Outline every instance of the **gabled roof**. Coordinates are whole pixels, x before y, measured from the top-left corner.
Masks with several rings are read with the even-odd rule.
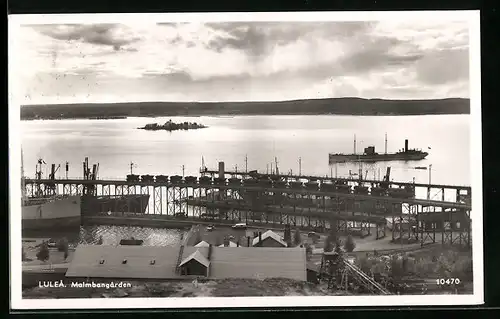
[[[282,245],[282,246],[287,247],[287,243],[282,240],[281,236],[270,230],[268,230],[261,235],[262,241],[263,241],[268,238],[270,238],[276,241]],[[258,244],[259,242],[259,237],[255,237],[252,242],[252,246],[254,246]]]
[[[118,246],[96,245],[78,245],[68,269],[65,277],[116,278],[143,279],[155,279],[176,278],[180,277],[175,270],[180,248],[179,246],[171,247],[159,246],[155,247],[151,246]],[[198,248],[186,246],[183,251],[183,258],[192,254],[197,251],[203,256],[207,256],[208,252],[208,248]],[[122,262],[126,259],[126,263]]]
[[[306,281],[306,254],[304,248],[295,248],[273,247],[268,248],[242,247],[237,248],[231,247],[214,247],[210,259],[210,278],[218,279],[233,278],[263,279],[270,278],[287,278],[302,281]]]
[[[152,279],[167,278],[175,276],[175,270],[176,262],[179,252],[179,247],[126,246],[85,245],[79,245],[76,249],[72,260],[66,273],[66,277],[84,277],[107,278],[137,278]]]
[[[207,258],[202,255],[199,250],[197,250],[183,260],[179,265],[180,266],[181,266],[187,263],[192,260],[195,260],[206,267],[207,267],[211,264],[210,263],[207,259]]]
[[[209,243],[205,241],[202,241],[200,242],[193,247],[209,247],[210,245]]]
[[[229,242],[229,247],[238,247],[238,245],[232,241]],[[225,247],[224,244],[222,244],[217,247]]]

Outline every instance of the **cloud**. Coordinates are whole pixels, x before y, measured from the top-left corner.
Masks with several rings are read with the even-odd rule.
[[[91,44],[109,46],[114,48],[117,52],[122,46],[130,44],[140,40],[141,39],[133,35],[124,25],[110,24],[78,25],[70,25],[59,25],[55,26],[51,25],[43,25],[33,26],[33,28],[42,34],[57,40],[68,41],[79,41]]]
[[[31,63],[32,69],[21,68],[18,76],[33,104],[36,99],[72,100],[78,103],[78,99],[95,100],[114,98],[127,101],[132,99],[161,100],[165,99],[211,101],[226,100],[273,100],[354,96],[370,98],[413,98],[468,97],[468,49],[469,36],[467,21],[428,21],[416,20],[403,22],[385,21],[335,22],[236,22],[214,23],[147,23],[131,25],[111,24],[83,25],[40,25],[25,27],[19,40],[22,66]]]

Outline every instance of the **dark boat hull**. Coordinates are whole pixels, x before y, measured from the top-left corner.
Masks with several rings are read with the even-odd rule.
[[[22,220],[22,229],[25,230],[54,229],[60,229],[75,228],[80,227],[81,223],[81,216],[75,217],[66,217],[46,219],[28,220]]]
[[[82,216],[88,216],[97,215],[108,212],[117,213],[125,213],[144,214],[148,205],[150,196],[145,194],[143,195],[135,195],[113,196],[82,196]]]
[[[329,163],[354,162],[358,161],[367,162],[392,161],[417,161],[425,159],[429,153],[423,152],[421,153],[406,153],[384,154],[363,155],[349,154],[329,154]]]

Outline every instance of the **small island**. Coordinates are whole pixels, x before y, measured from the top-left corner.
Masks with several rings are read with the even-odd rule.
[[[195,122],[192,123],[188,122],[179,123],[175,123],[170,120],[165,123],[166,124],[161,125],[156,123],[148,124],[147,124],[143,127],[137,129],[152,130],[150,131],[165,130],[169,131],[184,130],[197,129],[206,128],[206,126],[199,124]]]

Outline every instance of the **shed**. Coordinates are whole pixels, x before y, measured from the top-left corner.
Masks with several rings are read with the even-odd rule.
[[[253,239],[252,244],[253,247],[287,247],[286,243],[281,236],[270,230],[268,230]]]
[[[181,275],[191,275],[204,276],[208,276],[208,271],[210,263],[205,256],[202,255],[199,250],[197,250],[184,259],[179,265],[181,271]]]

